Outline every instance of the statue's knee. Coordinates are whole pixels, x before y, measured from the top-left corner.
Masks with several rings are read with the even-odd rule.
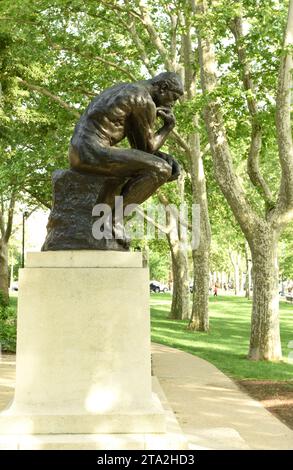
[[[159,180],[163,183],[167,181],[170,177],[172,173],[172,167],[166,162],[162,162],[159,169],[158,176]]]

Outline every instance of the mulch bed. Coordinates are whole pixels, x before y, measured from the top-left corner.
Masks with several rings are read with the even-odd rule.
[[[276,382],[264,380],[240,380],[236,382],[242,389],[255,399],[261,402],[264,407],[290,428],[293,430],[293,381]]]

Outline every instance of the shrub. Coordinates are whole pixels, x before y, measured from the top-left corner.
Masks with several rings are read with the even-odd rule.
[[[7,298],[4,294],[2,290],[0,290],[0,308],[5,307],[7,307],[8,303],[9,303]]]
[[[16,308],[12,306],[0,306],[0,345],[2,352],[16,352],[16,323],[17,319],[16,314]]]

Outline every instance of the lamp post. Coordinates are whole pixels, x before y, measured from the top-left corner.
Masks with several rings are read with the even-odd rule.
[[[22,217],[23,221],[22,219],[22,268],[24,268],[24,261],[25,243],[25,221],[29,214],[26,210],[24,213],[23,211]]]

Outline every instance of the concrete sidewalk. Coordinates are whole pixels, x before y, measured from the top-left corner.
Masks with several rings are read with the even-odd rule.
[[[259,403],[240,390],[237,385],[210,363],[193,355],[174,349],[153,343],[153,369],[168,400],[188,441],[191,449],[263,449],[267,450],[286,449],[293,449],[293,432],[270,413]]]
[[[293,432],[267,411],[261,405],[243,392],[227,377],[211,364],[190,354],[174,349],[159,345],[153,343],[153,369],[169,402],[189,443],[190,449],[293,449]],[[6,407],[13,397],[14,386],[15,356],[1,356],[0,361],[0,410]]]

